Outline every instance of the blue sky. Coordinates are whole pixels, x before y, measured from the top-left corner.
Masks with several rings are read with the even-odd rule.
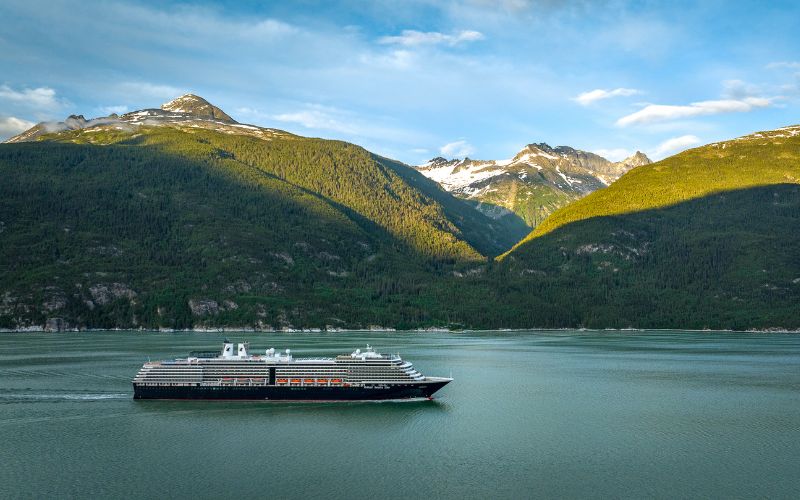
[[[4,0],[0,6],[0,138],[8,137],[36,121],[58,119],[74,113],[90,117],[152,107],[189,91],[203,96],[240,121],[318,137],[343,139],[414,165],[436,156],[496,159],[511,157],[527,143],[544,142],[590,150],[615,160],[641,149],[656,160],[685,148],[766,129],[800,123],[800,2],[607,2],[500,0],[445,1],[145,2],[27,1]]]

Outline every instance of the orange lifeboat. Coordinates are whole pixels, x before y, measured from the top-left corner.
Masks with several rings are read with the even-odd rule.
[[[277,379],[276,383],[277,382],[279,384],[285,384],[287,383],[287,379]]]
[[[291,383],[295,383],[298,384],[302,381],[299,379],[291,379]]]
[[[319,384],[325,384],[329,381],[326,379],[318,379],[315,381]]]
[[[305,378],[304,383],[308,384],[312,384],[314,383],[314,379],[306,379]]]
[[[332,378],[331,383],[336,384],[337,384],[341,383],[341,379],[333,379]]]

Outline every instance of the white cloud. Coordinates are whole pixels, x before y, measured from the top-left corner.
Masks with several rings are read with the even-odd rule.
[[[135,82],[131,81],[121,83],[116,86],[116,90],[123,95],[130,96],[131,100],[148,99],[152,99],[169,100],[189,92],[188,90],[166,85],[154,84],[147,82]]]
[[[627,88],[617,88],[612,90],[598,89],[582,93],[572,99],[580,104],[580,105],[585,106],[589,105],[596,101],[619,96],[630,96],[642,93],[640,90]]]
[[[722,96],[726,99],[742,99],[748,97],[757,97],[764,94],[764,92],[761,86],[752,84],[741,80],[734,79],[732,80],[727,80],[723,82],[723,89]]]
[[[129,110],[128,106],[124,105],[112,105],[108,106],[102,106],[97,109],[104,114],[109,115],[113,113],[118,114],[123,114],[128,112]]]
[[[611,161],[620,161],[627,158],[633,154],[632,152],[626,149],[622,148],[616,148],[612,149],[597,149],[592,152]]]
[[[464,30],[450,35],[438,32],[424,32],[413,30],[403,30],[401,35],[395,36],[387,36],[381,37],[378,41],[382,44],[398,44],[406,46],[432,45],[443,44],[450,46],[454,46],[465,42],[469,42],[481,40],[485,38],[483,34],[477,31],[468,30]]]
[[[702,142],[697,136],[691,135],[684,135],[677,137],[671,138],[663,142],[650,152],[648,156],[656,160],[669,156],[699,144]]]
[[[0,99],[27,106],[31,108],[42,110],[49,110],[63,106],[56,96],[56,91],[50,87],[26,88],[19,90],[15,90],[7,85],[0,85]]]
[[[237,116],[246,121],[268,127],[274,127],[278,121],[288,125],[284,127],[289,131],[303,135],[311,131],[326,131],[326,136],[350,141],[365,147],[376,147],[370,143],[377,139],[382,144],[392,140],[399,140],[408,144],[417,144],[430,142],[431,138],[414,129],[406,129],[397,126],[396,120],[388,120],[383,117],[363,116],[350,110],[311,103],[294,104],[292,109],[277,113],[268,113],[252,107],[240,107],[235,109]]]
[[[772,62],[766,65],[766,69],[800,69],[800,62],[794,61],[780,61],[776,62]]]
[[[672,120],[696,116],[738,112],[748,112],[758,108],[769,107],[772,103],[772,99],[760,97],[748,97],[740,99],[725,99],[695,102],[688,105],[663,105],[651,104],[638,111],[618,119],[616,123],[619,126],[624,126]]]
[[[361,63],[377,68],[385,68],[402,70],[407,69],[413,65],[415,61],[414,55],[411,51],[402,49],[388,51],[390,52],[386,54],[362,54],[359,59]]]
[[[451,158],[456,157],[461,158],[466,157],[476,152],[476,148],[464,140],[459,140],[443,145],[440,149],[440,153],[445,156]]]
[[[345,122],[334,117],[329,113],[321,109],[307,109],[298,112],[284,113],[273,115],[272,118],[281,122],[294,123],[298,124],[308,129],[317,129],[334,131],[346,134],[357,134],[357,130]]]
[[[36,123],[14,117],[0,117],[0,139],[7,138],[18,134],[33,127]]]

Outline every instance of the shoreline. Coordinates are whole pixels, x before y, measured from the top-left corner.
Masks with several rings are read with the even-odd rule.
[[[739,330],[723,329],[660,328],[542,328],[538,327],[510,329],[506,328],[492,329],[453,329],[438,327],[434,327],[411,329],[397,329],[389,327],[379,327],[363,329],[286,328],[282,329],[257,329],[250,327],[232,327],[173,329],[117,328],[79,328],[56,330],[39,327],[28,327],[13,329],[0,329],[0,333],[45,333],[62,334],[90,332],[123,332],[152,333],[275,333],[298,334],[321,333],[331,334],[344,333],[396,333],[400,334],[419,333],[508,333],[531,332],[567,332],[594,333],[607,332],[611,333],[632,332],[681,332],[714,334],[718,333],[785,334],[800,334],[800,329],[771,328]]]

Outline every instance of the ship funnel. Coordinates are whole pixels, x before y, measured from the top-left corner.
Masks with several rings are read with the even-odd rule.
[[[223,345],[222,357],[228,358],[229,357],[233,357],[233,343],[230,342],[226,340]]]
[[[248,355],[247,348],[248,350],[249,345],[250,344],[246,342],[244,343],[239,343],[238,346],[238,356],[241,357],[247,357]]]

